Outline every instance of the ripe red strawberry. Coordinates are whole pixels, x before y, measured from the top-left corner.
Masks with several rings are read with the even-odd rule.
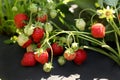
[[[48,62],[48,60],[49,56],[47,51],[43,51],[39,53],[37,53],[35,54],[35,58],[39,63],[44,64]]]
[[[33,32],[32,37],[33,41],[36,43],[40,42],[40,41],[44,36],[44,29],[37,27],[36,27]]]
[[[29,37],[24,34],[20,34],[17,39],[17,41],[18,45],[24,48],[28,47],[32,42],[32,41]]]
[[[70,61],[74,60],[75,56],[76,58],[76,53],[74,52],[72,48],[70,48],[66,50],[65,51],[63,55],[66,60]]]
[[[34,55],[34,52],[26,52],[23,57],[21,61],[21,65],[24,66],[35,66],[36,62]]]
[[[18,28],[21,28],[25,26],[27,24],[24,22],[29,20],[28,16],[24,13],[18,13],[20,14],[16,14],[14,17],[15,26]]]
[[[87,57],[86,51],[82,49],[78,49],[75,53],[76,53],[76,56],[74,60],[73,59],[74,63],[76,63],[78,65],[82,64],[86,59]]]
[[[38,16],[36,19],[36,21],[41,21],[39,22],[45,23],[47,21],[48,17],[47,13],[46,15]]]
[[[98,38],[104,38],[105,36],[105,26],[104,25],[100,23],[95,23],[97,24],[93,24],[91,28],[91,32],[93,37]]]
[[[64,48],[57,43],[56,42],[51,45],[52,47],[54,57],[55,56],[60,55],[64,52]]]

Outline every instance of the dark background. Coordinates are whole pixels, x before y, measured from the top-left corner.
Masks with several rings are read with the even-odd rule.
[[[88,57],[84,64],[83,64],[79,66],[76,65],[72,62],[67,62],[63,67],[59,66],[55,58],[53,63],[54,67],[50,73],[45,73],[42,69],[42,65],[38,64],[34,67],[22,67],[20,64],[21,59],[25,51],[25,50],[20,47],[16,44],[8,45],[3,43],[4,40],[8,39],[8,37],[1,35],[0,36],[0,78],[3,80],[40,80],[42,77],[47,78],[51,75],[56,75],[65,76],[67,77],[71,75],[72,74],[80,74],[81,77],[79,78],[82,80],[94,80],[94,78],[108,78],[110,80],[120,80],[120,66],[119,66],[110,59],[107,57],[96,52],[91,51],[87,50]]]

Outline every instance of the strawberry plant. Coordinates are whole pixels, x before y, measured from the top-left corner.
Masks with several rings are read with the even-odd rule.
[[[120,65],[120,45],[119,41],[120,33],[119,24],[120,26],[119,13],[119,4],[116,4],[118,1],[111,3],[110,0],[100,1],[99,0],[95,3],[96,7],[92,6],[89,10],[89,8],[84,8],[83,9],[84,5],[82,5],[82,9],[79,14],[77,18],[73,19],[70,18],[72,22],[70,25],[66,20],[66,16],[68,17],[58,6],[62,4],[60,3],[67,3],[67,1],[61,0],[57,5],[57,1],[49,0],[41,0],[43,1],[35,0],[16,0],[12,8],[14,12],[13,13],[14,16],[12,16],[13,20],[16,33],[10,40],[14,42],[17,42],[19,46],[26,49],[25,58],[23,55],[23,58],[21,62],[22,66],[33,66],[37,62],[43,65],[43,70],[46,72],[50,72],[53,68],[53,64],[54,58],[52,57],[56,57],[58,58],[58,62],[60,65],[64,65],[67,61],[73,62],[78,65],[82,65],[82,64],[87,58],[87,54],[86,49],[90,49],[91,50],[96,51],[107,56],[113,60],[119,65]],[[112,34],[114,35],[114,39],[116,46],[115,48],[108,44],[106,39],[107,35],[111,35]],[[71,10],[67,12],[71,14],[73,13],[76,6],[74,6],[69,9]],[[88,16],[90,17],[82,16],[85,11],[91,16]],[[53,20],[59,19],[61,23],[58,25],[56,21]],[[66,27],[61,27],[61,25],[63,25]],[[80,0],[76,0],[77,3]],[[92,3],[96,2],[93,0]],[[84,0],[83,1],[85,4]],[[91,4],[87,5],[88,6]]]

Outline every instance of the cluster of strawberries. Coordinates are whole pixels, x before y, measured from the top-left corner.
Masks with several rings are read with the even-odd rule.
[[[38,26],[31,24],[32,25],[27,25],[28,20],[29,22],[29,17],[24,13],[18,13],[20,14],[16,14],[14,18],[15,25],[19,31],[17,32],[20,32],[17,39],[17,43],[23,48],[26,48],[26,51],[21,61],[21,65],[24,66],[35,66],[37,62],[38,62],[43,65],[44,65],[43,68],[44,71],[48,72],[50,71],[52,67],[52,63],[50,62],[49,61],[50,56],[49,58],[50,55],[52,56],[50,57],[55,56],[59,56],[58,61],[59,64],[61,65],[65,64],[66,60],[70,61],[74,61],[75,63],[79,65],[83,63],[86,60],[87,56],[86,51],[82,49],[73,50],[72,48],[65,49],[63,45],[60,45],[60,42],[56,42],[58,41],[51,43],[48,47],[48,45],[46,46],[41,45],[42,43],[45,45],[46,45],[46,43],[44,44],[44,42],[46,38],[45,38],[47,34],[48,33],[45,33],[49,31],[46,31],[45,26],[44,28],[40,26],[36,25]],[[41,23],[42,23],[46,24],[47,22],[48,17],[49,16],[45,15],[38,18],[37,16],[36,21],[37,21]],[[50,26],[48,24],[47,26],[48,30]],[[47,69],[50,68],[50,70]],[[52,54],[48,54],[51,53],[52,53]]]
[[[79,49],[78,43],[74,40],[73,42],[71,36],[72,35],[74,39],[74,37],[73,35],[68,33],[67,38],[67,40],[65,36],[63,37],[55,34],[58,32],[54,33],[53,26],[48,20],[49,16],[48,17],[48,13],[43,13],[45,14],[39,15],[39,14],[35,16],[35,15],[30,14],[29,16],[25,13],[19,13],[14,16],[14,22],[17,29],[18,37],[17,36],[17,41],[18,45],[22,47],[22,48],[26,48],[26,51],[21,61],[21,65],[24,66],[35,66],[37,62],[43,65],[43,70],[46,72],[50,72],[53,67],[52,65],[53,57],[59,56],[58,57],[58,62],[60,65],[64,65],[66,61],[72,61],[76,64],[79,65],[83,63],[86,60],[87,56],[86,51],[80,48]],[[98,38],[103,38],[105,35],[105,27],[101,23],[97,23],[97,24],[92,25],[91,29],[91,33],[93,37]],[[85,28],[86,23],[81,19],[77,19],[76,22],[76,28],[83,31]],[[32,13],[36,12],[38,9],[35,4],[31,4],[30,8],[31,12]],[[50,14],[51,18],[55,18],[57,14],[58,13],[54,10],[56,9],[51,9],[51,10]],[[60,32],[59,30],[58,34]],[[67,33],[67,32],[68,31],[64,32]],[[48,60],[51,59],[50,61]],[[61,32],[62,34],[62,31]],[[57,37],[58,36],[60,37]]]

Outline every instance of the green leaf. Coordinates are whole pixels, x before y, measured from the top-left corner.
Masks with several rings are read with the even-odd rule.
[[[104,3],[110,6],[115,6],[113,7],[117,6],[118,0],[104,0]]]
[[[74,0],[73,3],[77,4],[81,9],[90,8],[95,9],[95,4],[96,0]]]
[[[10,44],[13,43],[13,40],[7,39],[8,40],[4,40],[5,45],[6,44]]]
[[[63,24],[64,24],[64,21],[62,17],[59,17],[60,22]]]
[[[2,0],[0,0],[0,18],[4,17],[3,16],[2,4]]]

